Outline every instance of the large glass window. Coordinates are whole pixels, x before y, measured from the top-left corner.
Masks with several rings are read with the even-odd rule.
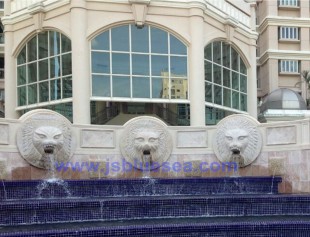
[[[206,105],[216,104],[222,106],[224,110],[225,107],[243,111],[247,111],[247,70],[245,65],[237,51],[229,44],[219,41],[208,44],[205,48],[205,97]]]
[[[54,101],[72,97],[72,81],[71,48],[71,41],[61,33],[53,31],[45,31],[31,38],[22,49],[17,58],[17,84],[18,106],[24,106],[34,104],[38,104],[40,107],[40,103]]]
[[[163,99],[188,99],[188,79],[187,47],[179,39],[167,32],[157,28],[149,26],[144,26],[141,30],[133,25],[126,25],[113,28],[100,34],[91,41],[92,97],[103,97],[107,98],[116,97],[120,98]]]

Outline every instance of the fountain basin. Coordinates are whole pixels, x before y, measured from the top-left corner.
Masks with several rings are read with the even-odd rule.
[[[148,196],[171,195],[189,195],[234,194],[278,194],[278,184],[282,181],[281,177],[219,177],[217,178],[192,178],[170,179],[113,179],[91,180],[65,180],[66,186],[70,192],[70,197],[103,197],[126,196]],[[42,181],[40,180],[35,181],[32,180],[28,181],[4,181],[2,185],[6,188],[0,188],[0,200],[48,198],[68,197],[68,192],[63,186],[56,183],[51,182],[49,187],[39,192],[38,187]]]

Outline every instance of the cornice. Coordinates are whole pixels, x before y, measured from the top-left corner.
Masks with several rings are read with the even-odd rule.
[[[258,36],[258,33],[255,31],[253,31],[249,28],[241,23],[237,21],[234,21],[235,29],[235,31],[241,34],[250,39],[257,40]],[[211,9],[207,8],[205,11],[205,14],[210,17],[223,24],[224,26],[227,22],[227,18],[225,18],[217,14],[213,11]]]
[[[285,26],[304,27],[310,27],[310,18],[301,18],[283,17],[271,16],[267,16],[258,27],[258,32],[262,32],[265,31],[268,26]]]
[[[259,58],[259,62],[261,65],[265,63],[267,60],[272,59],[280,59],[284,60],[285,59],[296,60],[300,60],[309,61],[310,59],[310,51],[299,51],[281,50],[266,50]]]
[[[1,18],[3,25],[10,24],[15,24],[32,18],[32,16],[31,14],[34,8],[32,7],[35,7],[36,8],[38,4],[33,4],[35,5],[31,5],[27,8],[23,9],[19,11],[14,12],[9,16],[5,16]],[[46,5],[43,1],[43,5],[41,5],[39,6],[41,11],[47,12],[56,9],[65,5],[70,4],[70,1],[72,0],[63,0],[59,1],[56,1],[48,3],[47,1]]]

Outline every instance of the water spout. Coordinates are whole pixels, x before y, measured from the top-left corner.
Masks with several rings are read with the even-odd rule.
[[[150,174],[152,162],[152,159],[150,150],[145,150],[144,149],[142,158],[143,164],[143,174],[142,178],[150,178]]]

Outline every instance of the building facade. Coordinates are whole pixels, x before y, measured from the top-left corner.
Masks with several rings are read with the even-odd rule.
[[[270,1],[264,0],[257,3],[257,27],[259,35],[258,42],[258,93],[259,101],[269,93],[279,88],[287,88],[298,92],[305,100],[309,99],[308,85],[302,76],[303,72],[310,70],[309,58],[310,52],[309,29],[310,12],[309,9],[309,1],[303,0],[288,0]]]
[[[60,112],[76,124],[122,124],[133,117],[145,114],[159,117],[171,125],[185,125],[200,126],[208,124],[215,124],[222,118],[233,113],[244,113],[257,117],[256,86],[256,46],[257,34],[255,30],[255,2],[240,4],[235,1],[217,1],[213,0],[183,1],[121,0],[116,1],[102,0],[46,1],[32,0],[24,1],[12,0],[5,3],[5,16],[1,19],[4,25],[6,41],[5,49],[6,57],[5,114],[6,118],[18,118],[27,111],[37,108],[46,108]]]

